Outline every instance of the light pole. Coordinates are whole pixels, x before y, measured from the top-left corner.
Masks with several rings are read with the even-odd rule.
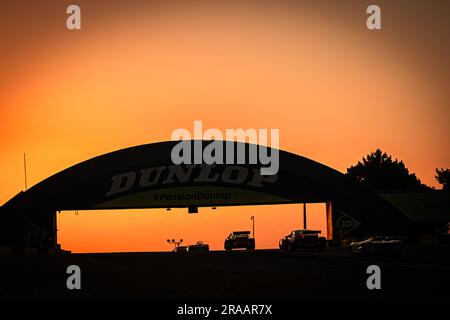
[[[178,241],[177,241],[174,239],[167,239],[167,241],[169,244],[173,244],[174,245],[173,250],[174,252],[177,246],[178,247],[183,241],[183,239],[181,239]]]
[[[303,226],[306,231],[307,227],[307,220],[306,216],[307,218],[306,209],[306,203],[303,203]]]
[[[255,217],[253,216],[251,216],[252,224],[252,231],[253,237],[255,240]]]

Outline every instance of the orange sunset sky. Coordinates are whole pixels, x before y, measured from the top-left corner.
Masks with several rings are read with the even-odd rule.
[[[168,140],[173,130],[179,128],[193,129],[193,120],[203,120],[203,128],[278,128],[280,132],[280,148],[316,160],[342,172],[378,147],[399,159],[426,184],[440,188],[434,178],[435,168],[450,167],[450,82],[449,78],[450,64],[450,2],[446,1],[271,1],[262,2],[188,1],[177,2],[117,1],[39,1],[7,1],[0,2],[0,205],[24,188],[23,153],[28,155],[28,187],[63,169],[94,156],[130,146]],[[224,239],[231,230],[251,229],[250,215],[256,217],[256,248],[276,247],[280,238],[292,229],[301,227],[301,205],[201,209],[197,215],[188,215],[186,210],[152,210],[65,212],[58,215],[58,238],[63,248],[77,252],[169,250],[166,239],[182,238],[189,244],[199,240],[207,241],[213,249],[222,249]],[[366,28],[366,7],[377,3],[382,9],[382,30],[371,31]],[[81,7],[82,30],[66,30],[66,7],[74,2]],[[308,206],[309,227],[325,230],[325,204]]]

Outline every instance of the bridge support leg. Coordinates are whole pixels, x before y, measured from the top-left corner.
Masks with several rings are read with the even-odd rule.
[[[57,233],[56,212],[57,211],[53,210],[46,211],[37,212],[27,220],[27,230],[29,245],[32,247],[37,247],[38,251],[42,253],[55,253],[57,246]]]
[[[326,212],[327,230],[327,240],[333,240],[333,225],[332,206],[332,202],[330,201],[328,202],[326,202]]]

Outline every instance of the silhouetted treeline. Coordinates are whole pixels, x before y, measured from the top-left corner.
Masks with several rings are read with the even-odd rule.
[[[450,191],[450,183],[449,185],[450,177],[450,169],[446,169],[440,168],[442,169],[436,169],[436,173],[437,175],[435,177],[438,182],[443,186],[443,190]]]
[[[423,183],[419,180],[414,173],[410,173],[402,161],[393,160],[391,156],[377,148],[377,150],[369,154],[356,164],[347,169],[347,174],[353,177],[370,188],[380,192],[419,192],[431,190],[433,189]]]

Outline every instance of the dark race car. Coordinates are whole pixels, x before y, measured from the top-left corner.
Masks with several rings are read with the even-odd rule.
[[[183,252],[187,252],[187,246],[176,246],[173,251],[177,253]]]
[[[192,245],[188,246],[187,251],[190,252],[208,252],[209,250],[209,245],[204,243],[203,241],[197,241],[197,243]]]
[[[230,233],[228,237],[225,239],[224,248],[228,251],[234,249],[241,249],[254,250],[255,248],[255,240],[254,238],[250,238],[250,231],[235,231],[231,233]]]
[[[310,230],[293,230],[290,234],[286,236],[279,241],[279,245],[280,249],[288,251],[296,250],[301,249],[307,249],[315,251],[325,251],[326,241],[325,237],[320,237],[319,235],[322,231]]]

